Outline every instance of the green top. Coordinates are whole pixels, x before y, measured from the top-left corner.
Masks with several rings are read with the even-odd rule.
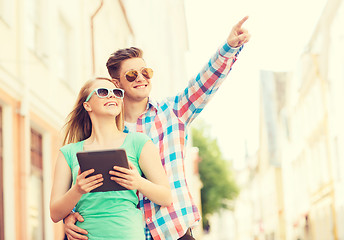
[[[122,191],[95,192],[84,194],[76,205],[75,210],[83,216],[85,222],[77,222],[76,225],[88,231],[88,237],[90,240],[111,239],[121,239],[134,240],[145,239],[144,232],[143,217],[141,211],[136,207],[138,203],[138,198],[136,194],[136,190],[126,190]],[[142,172],[138,163],[143,146],[150,138],[144,134],[136,133],[128,133],[123,143],[120,147],[125,149],[129,161],[133,163],[142,176]],[[84,141],[64,145],[60,150],[63,154],[72,172],[73,184],[75,184],[76,178],[79,170],[79,166],[76,153],[83,150]]]

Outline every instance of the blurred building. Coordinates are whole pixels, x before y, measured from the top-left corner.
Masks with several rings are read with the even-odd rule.
[[[36,1],[1,1],[0,8],[1,55],[0,60],[0,81],[1,157],[0,186],[2,195],[0,202],[0,239],[62,239],[62,232],[56,230],[62,226],[54,225],[50,219],[49,204],[53,167],[61,142],[61,128],[66,117],[75,101],[79,88],[84,81],[89,79],[94,75],[106,75],[105,61],[114,46],[126,46],[134,37],[120,2],[105,1],[102,7],[102,13],[97,15],[97,9],[100,5],[100,1]]]
[[[282,146],[288,141],[289,133],[287,118],[288,94],[288,83],[291,77],[290,73],[280,72],[261,71],[260,78],[260,82],[261,96],[260,101],[259,148],[256,154],[250,157],[246,152],[245,157],[241,162],[245,162],[244,168],[236,170],[236,179],[240,188],[240,193],[235,203],[233,232],[235,232],[235,236],[227,239],[244,240],[282,240],[286,239],[286,215],[283,180],[283,159],[284,155]]]
[[[261,212],[260,227],[262,232],[259,235],[264,237],[269,240],[278,239],[285,240],[285,226],[284,222],[285,216],[283,195],[282,168],[282,151],[281,146],[287,134],[285,110],[286,102],[286,87],[289,77],[288,73],[276,73],[261,71],[261,97],[260,120],[260,130],[258,158],[257,175],[258,173],[258,188],[262,190],[260,192]]]
[[[286,208],[290,214],[287,219],[289,232],[288,239],[296,239],[315,240],[326,239],[331,240],[344,239],[342,227],[343,202],[338,199],[343,190],[338,187],[341,183],[341,175],[343,170],[340,146],[343,146],[342,139],[342,131],[336,125],[337,118],[342,110],[338,107],[342,100],[337,98],[344,93],[343,83],[344,78],[337,73],[344,70],[340,67],[336,66],[336,62],[344,57],[343,47],[337,43],[343,44],[343,32],[338,25],[343,25],[343,0],[329,0],[326,5],[308,45],[301,57],[293,78],[290,90],[293,94],[290,97],[290,105],[288,111],[288,116],[290,131],[289,146],[285,148],[283,160],[285,164],[284,175],[285,195],[288,195],[286,202]]]
[[[186,85],[185,72],[185,52],[188,47],[183,1],[166,1],[162,3],[154,1],[113,1],[109,0],[61,1],[48,0],[14,1],[0,0],[0,31],[1,35],[0,80],[0,240],[25,239],[39,240],[44,239],[63,239],[62,224],[53,224],[50,218],[49,205],[53,169],[61,143],[62,129],[65,118],[72,108],[80,87],[84,82],[94,76],[108,76],[105,63],[110,54],[120,48],[135,45],[144,49],[147,64],[155,69],[153,96],[164,97]],[[192,162],[186,168],[194,168]],[[190,159],[197,158],[190,153]],[[200,203],[198,194],[195,201]],[[197,184],[191,185],[200,188]]]
[[[231,231],[233,236],[230,238],[224,238],[222,239],[232,240],[257,239],[263,233],[261,205],[260,193],[262,189],[260,189],[259,183],[258,174],[256,174],[258,165],[257,156],[253,156],[251,157],[247,156],[241,160],[246,163],[244,168],[236,170],[236,180],[240,190],[240,194],[236,200],[234,207],[233,216],[234,219]],[[229,215],[228,218],[232,218]]]
[[[202,210],[201,199],[201,193],[200,189],[202,188],[202,183],[200,178],[198,165],[201,160],[199,156],[199,149],[196,147],[192,147],[192,144],[190,140],[189,144],[189,147],[185,157],[185,172],[189,190],[200,213],[200,215]],[[201,239],[203,236],[203,229],[201,221],[198,226],[194,228],[192,232],[193,236],[197,239]]]
[[[321,16],[307,47],[300,57],[294,72],[290,73],[262,72],[261,79],[260,145],[257,157],[257,167],[253,169],[249,167],[240,172],[237,179],[243,181],[242,190],[236,204],[235,215],[246,212],[245,217],[248,221],[244,222],[240,217],[236,217],[236,227],[239,231],[234,239],[299,240],[337,240],[344,239],[343,221],[344,211],[343,187],[344,159],[344,129],[343,125],[344,111],[342,106],[344,93],[344,31],[342,26],[344,22],[344,4],[342,0],[329,0]],[[258,232],[256,219],[260,222]],[[252,210],[252,206],[259,209]]]
[[[333,208],[334,216],[333,220],[336,224],[335,235],[340,240],[344,239],[344,211],[344,191],[343,187],[344,181],[344,127],[343,123],[344,119],[344,110],[342,104],[344,101],[344,70],[343,66],[344,58],[344,28],[342,27],[344,22],[344,1],[334,1],[332,9],[328,13],[327,17],[331,23],[331,28],[322,27],[320,33],[318,34],[328,38],[328,42],[325,41],[323,47],[326,43],[329,46],[327,60],[327,77],[329,96],[328,103],[329,115],[328,119],[329,123],[329,131],[330,153],[332,160],[331,168],[334,193],[334,199]]]

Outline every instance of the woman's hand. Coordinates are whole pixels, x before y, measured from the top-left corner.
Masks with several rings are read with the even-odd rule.
[[[111,180],[115,181],[122,186],[130,190],[138,189],[142,180],[142,178],[134,165],[134,164],[129,161],[129,169],[121,167],[115,166],[112,168],[116,171],[109,171],[109,174],[112,175]]]
[[[60,221],[70,214],[70,213],[83,195],[83,194],[87,193],[103,184],[103,179],[101,173],[95,176],[91,176],[87,178],[87,176],[94,172],[94,170],[89,170],[82,173],[79,171],[78,175],[77,175],[75,184],[71,188],[70,186],[72,179],[72,173],[70,168],[62,152],[60,150],[58,158],[56,162],[54,180],[52,188],[51,198],[50,203],[50,211],[51,219],[56,223]]]
[[[81,194],[84,194],[89,192],[102,185],[104,180],[101,173],[87,178],[87,176],[94,172],[94,169],[90,169],[81,173],[80,168],[79,171],[76,181],[75,187],[77,191]]]

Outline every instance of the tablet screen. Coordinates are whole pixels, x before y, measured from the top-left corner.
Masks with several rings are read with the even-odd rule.
[[[76,153],[80,168],[81,172],[91,169],[96,170],[91,174],[87,176],[94,176],[92,175],[102,174],[104,179],[103,181],[103,185],[91,191],[92,192],[101,192],[112,191],[129,190],[114,181],[109,178],[113,175],[108,174],[110,170],[113,170],[113,166],[119,166],[129,168],[127,157],[124,149],[111,149],[113,150],[90,151],[85,151]]]

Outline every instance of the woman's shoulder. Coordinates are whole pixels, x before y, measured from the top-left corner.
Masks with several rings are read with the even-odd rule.
[[[149,138],[147,135],[141,132],[130,132],[127,134],[133,137],[136,137]]]
[[[80,143],[81,145],[83,141],[81,141],[74,143],[70,143],[65,145],[60,148],[60,151],[64,152],[68,152],[72,151],[76,149],[79,149],[80,145]]]
[[[128,134],[129,138],[135,141],[146,141],[151,140],[150,137],[143,133],[139,132],[131,132],[129,133]]]

